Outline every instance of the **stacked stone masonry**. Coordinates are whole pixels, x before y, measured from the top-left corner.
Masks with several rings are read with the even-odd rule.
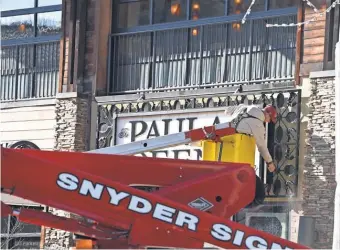
[[[45,240],[44,249],[51,249],[56,250],[54,249],[61,250],[68,249],[73,245],[72,240],[72,236],[70,232],[68,232],[51,228],[45,228]],[[57,216],[70,218],[70,213],[52,208],[49,208],[48,211],[50,213]]]
[[[56,123],[57,123],[55,131],[55,142],[54,149],[62,151],[85,151],[87,143],[86,139],[87,139],[88,120],[88,116],[87,99],[73,98],[68,99],[58,99],[56,105]]]
[[[334,210],[334,199],[336,183],[335,180],[335,92],[335,78],[311,79],[312,89],[312,93],[308,104],[309,112],[308,116],[309,120],[308,126],[306,132],[306,150],[304,172],[303,195],[303,211],[305,216],[313,216],[316,220],[316,239],[314,248],[321,249],[332,249],[333,226]]]
[[[55,142],[54,149],[60,151],[85,151],[87,144],[88,112],[87,99],[73,98],[66,99],[57,99],[56,108],[56,122],[57,124],[55,130]],[[45,230],[44,249],[68,249],[73,245],[71,233],[51,228],[46,228]],[[58,216],[70,218],[73,215],[68,212],[63,211],[50,207],[48,212]]]

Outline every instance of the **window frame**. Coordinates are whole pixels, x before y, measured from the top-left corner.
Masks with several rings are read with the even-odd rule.
[[[36,7],[30,8],[18,9],[3,11],[1,13],[1,18],[16,16],[33,14],[34,16],[34,36],[29,38],[21,38],[1,40],[0,39],[2,46],[18,45],[25,44],[39,43],[42,42],[56,41],[60,40],[62,34],[56,35],[37,36],[37,20],[38,14],[58,11],[62,11],[62,4],[45,6],[38,7],[38,1],[40,0],[34,0],[34,6]]]

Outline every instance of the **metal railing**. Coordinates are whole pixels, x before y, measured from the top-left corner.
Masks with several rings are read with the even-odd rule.
[[[32,44],[2,46],[1,51],[1,75],[0,98],[1,101],[11,101],[27,99],[48,98],[54,97],[56,94],[59,75],[59,65],[60,45],[60,41],[49,42]]]
[[[294,79],[295,71],[296,41],[296,27],[274,28],[266,28],[266,23],[296,23],[296,15],[250,20],[245,24],[233,22],[202,25],[197,27],[171,28],[164,30],[160,30],[121,34],[113,34],[110,38],[111,47],[110,48],[109,79],[110,85],[107,93],[127,93],[131,92],[156,91],[202,88],[234,84],[254,84],[258,82]]]

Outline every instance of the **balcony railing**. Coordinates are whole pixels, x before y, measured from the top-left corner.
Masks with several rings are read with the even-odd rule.
[[[18,45],[2,46],[1,51],[1,76],[0,97],[1,101],[12,101],[26,99],[48,98],[53,97],[56,95],[59,71],[59,65],[60,45],[58,41],[42,43]]]
[[[171,28],[164,30],[160,30],[121,34],[112,34],[111,39],[111,58],[109,66],[109,80],[110,84],[109,93],[123,93],[145,91],[160,91],[180,89],[203,88],[244,83],[249,84],[266,81],[275,81],[293,79],[295,74],[296,38],[296,27],[274,28],[267,28],[265,23],[297,23],[296,15],[278,17],[254,20],[250,20],[243,24],[234,22],[202,25],[197,27]]]

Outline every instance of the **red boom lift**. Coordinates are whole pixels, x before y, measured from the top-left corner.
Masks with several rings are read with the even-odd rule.
[[[205,140],[219,141],[223,137],[237,133],[232,123],[225,123],[189,131],[92,151],[86,153],[30,150],[1,148],[1,192],[16,196],[69,212],[75,215],[70,218],[65,218],[29,209],[14,209],[1,202],[1,216],[9,215],[15,216],[22,222],[45,226],[71,232],[91,238],[91,247],[102,248],[142,248],[153,247],[202,248],[206,242],[221,248],[232,249],[303,249],[307,247],[229,220],[232,216],[252,202],[255,196],[255,170],[248,164],[202,161],[147,158],[132,155],[161,148]],[[139,188],[149,186],[148,192]]]

